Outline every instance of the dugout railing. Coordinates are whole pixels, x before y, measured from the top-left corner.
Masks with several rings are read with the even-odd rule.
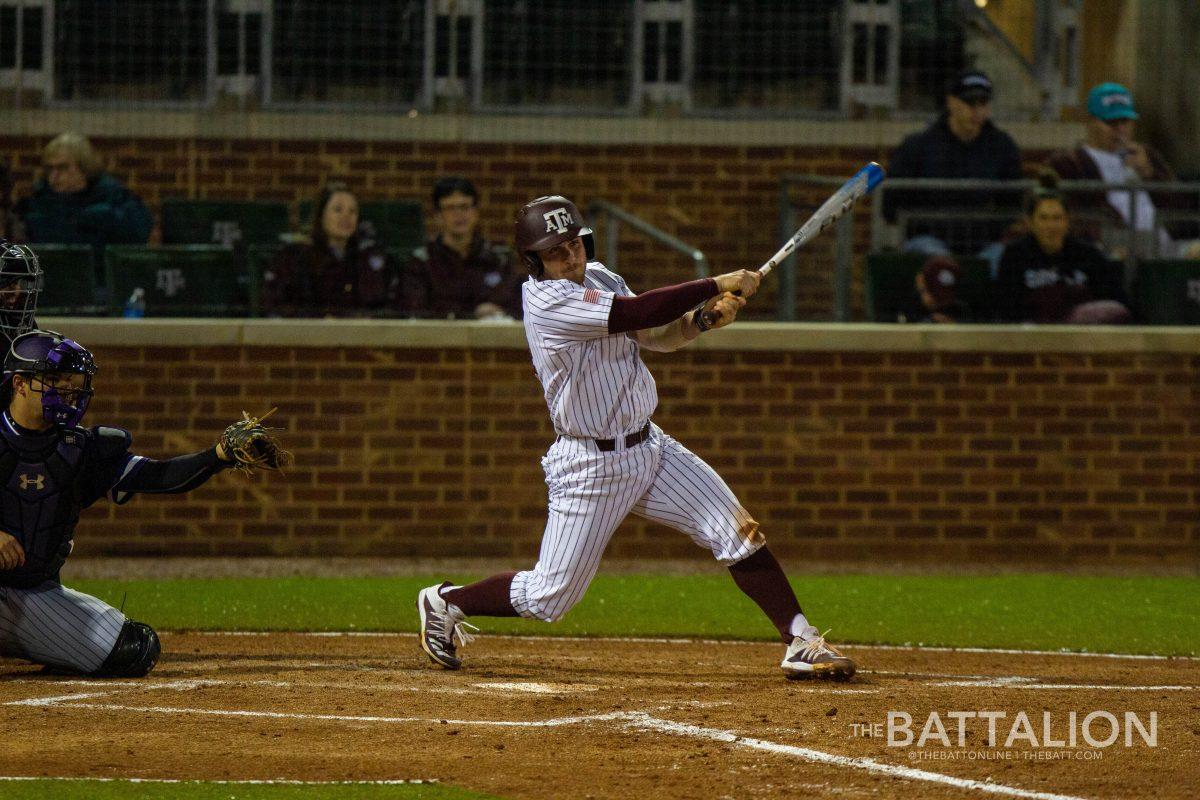
[[[596,242],[607,267],[615,272],[619,272],[619,241],[621,226],[625,225],[673,251],[680,253],[691,260],[697,279],[710,276],[710,267],[707,257],[703,252],[641,218],[608,201],[595,200],[588,207],[588,216],[593,228],[597,229]]]
[[[898,252],[908,237],[930,229],[942,232],[957,225],[977,240],[979,225],[995,230],[997,239],[1019,233],[1022,225],[1021,198],[1036,182],[889,178],[803,253],[794,254],[780,265],[777,319],[784,322],[805,318],[853,321],[857,290],[865,288],[865,256],[870,253]],[[1072,232],[1096,240],[1109,255],[1125,263],[1127,283],[1145,299],[1150,291],[1138,277],[1141,263],[1193,262],[1200,249],[1200,182],[1152,182],[1115,185],[1097,181],[1062,181],[1059,186],[1071,221]],[[778,241],[785,242],[818,206],[845,181],[845,176],[786,174],[780,178]],[[796,287],[799,281],[831,284],[831,306],[824,309],[798,309]],[[1145,193],[1154,205],[1154,227],[1140,230],[1126,221],[1137,219],[1139,198]],[[952,253],[966,258],[979,255],[951,235],[946,242]],[[1186,289],[1200,302],[1200,290],[1187,283]],[[1191,274],[1186,265],[1174,275]]]

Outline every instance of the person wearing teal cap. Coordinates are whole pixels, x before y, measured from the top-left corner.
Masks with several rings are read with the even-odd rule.
[[[1176,180],[1175,174],[1158,151],[1134,138],[1135,124],[1139,117],[1131,91],[1120,83],[1106,82],[1095,86],[1088,94],[1086,106],[1088,113],[1085,140],[1074,148],[1057,152],[1050,157],[1048,165],[1063,180],[1102,181],[1119,186],[1140,182],[1167,182]],[[1072,204],[1080,210],[1109,208],[1115,219],[1142,232],[1154,232],[1159,253],[1171,254],[1175,247],[1169,236],[1156,222],[1156,206],[1178,206],[1180,198],[1158,193],[1153,198],[1145,191],[1136,192],[1131,205],[1128,191],[1115,190],[1074,195]],[[1100,231],[1094,224],[1091,229],[1082,232],[1095,239],[1100,239]]]

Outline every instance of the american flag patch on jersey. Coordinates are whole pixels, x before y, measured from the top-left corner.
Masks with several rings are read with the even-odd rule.
[[[600,294],[598,290],[594,288],[586,288],[583,294],[583,301],[591,303],[600,303]]]

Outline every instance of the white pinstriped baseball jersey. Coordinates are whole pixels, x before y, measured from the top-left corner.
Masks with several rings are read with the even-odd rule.
[[[751,555],[765,543],[757,524],[714,469],[652,423],[648,439],[627,447],[623,436],[643,429],[657,405],[657,386],[640,357],[640,347],[630,334],[608,334],[608,318],[614,295],[633,296],[623,279],[597,262],[587,264],[583,285],[567,280],[531,280],[524,285],[525,327],[533,359],[558,437],[542,461],[549,490],[549,513],[536,567],[516,574],[510,587],[510,601],[519,615],[553,622],[581,599],[617,526],[631,513],[657,521],[682,532],[724,564],[733,564]],[[615,439],[612,450],[601,450],[594,439]]]
[[[622,278],[595,261],[587,264],[583,285],[567,280],[528,280],[523,286],[524,324],[534,366],[542,385],[556,434],[578,437],[612,439],[639,430],[655,411],[658,399],[655,381],[639,356],[639,347],[630,335],[609,335],[607,325],[614,296],[634,296]]]

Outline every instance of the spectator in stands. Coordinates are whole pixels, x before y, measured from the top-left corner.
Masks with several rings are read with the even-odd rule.
[[[432,192],[432,200],[440,232],[423,246],[414,250],[410,266],[405,276],[405,309],[413,317],[463,319],[512,319],[521,317],[520,277],[513,272],[510,251],[489,242],[478,230],[478,193],[470,181],[461,177],[443,177],[436,182]]]
[[[32,195],[19,203],[17,212],[23,221],[25,238],[32,243],[87,244],[98,247],[108,244],[146,244],[153,227],[153,218],[141,200],[102,168],[102,163],[88,139],[77,133],[62,133],[48,143],[43,152],[44,178],[35,183]]]
[[[1018,180],[1022,178],[1020,151],[1012,138],[991,122],[993,87],[990,78],[979,70],[961,72],[946,88],[945,111],[926,130],[907,136],[893,154],[888,169],[890,178],[998,180]],[[951,211],[968,209],[972,212],[996,211],[995,220],[915,220],[906,228],[904,250],[928,255],[979,254],[994,264],[1001,250],[1000,242],[1011,216],[1015,216],[1020,202],[1020,192],[923,190],[887,191],[885,185],[884,212],[889,222],[895,222],[899,209],[917,215],[923,210]]]
[[[926,323],[950,323],[975,321],[969,305],[958,296],[958,288],[961,282],[962,270],[957,261],[949,256],[931,256],[916,275],[914,281],[914,294],[900,311],[897,318],[897,322]]]
[[[1000,263],[996,289],[999,315],[1003,321],[1049,323],[1095,324],[1123,324],[1131,321],[1124,285],[1122,264],[1107,260],[1091,243],[1068,234],[1068,215],[1053,172],[1039,176],[1039,185],[1027,195],[1023,207],[1030,233],[1006,247]]]
[[[1129,89],[1117,83],[1102,83],[1088,93],[1086,139],[1074,148],[1052,154],[1048,163],[1061,179],[1099,181],[1117,186],[1146,181],[1161,182],[1177,180],[1160,153],[1149,146],[1134,139],[1135,121],[1139,118]],[[1100,213],[1155,239],[1158,253],[1168,256],[1176,255],[1177,247],[1169,233],[1156,223],[1156,201],[1146,191],[1136,191],[1131,208],[1129,191],[1113,190],[1108,192],[1085,193],[1077,196],[1077,208]],[[1182,195],[1170,196],[1160,194],[1157,199],[1160,204],[1185,208],[1186,202]],[[1101,225],[1094,221],[1080,229],[1087,237],[1100,241]]]
[[[338,317],[399,316],[399,275],[395,262],[373,241],[360,234],[358,200],[344,183],[332,182],[325,186],[316,199],[308,241],[286,245],[263,276],[261,297],[264,312],[271,316],[296,317]]]

